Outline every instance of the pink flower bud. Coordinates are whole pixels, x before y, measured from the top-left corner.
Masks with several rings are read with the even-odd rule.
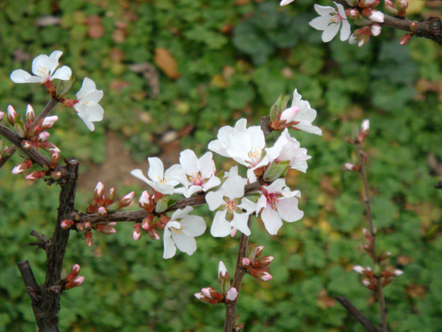
[[[370,125],[370,121],[367,119],[366,119],[362,121],[361,128],[361,130],[366,136],[368,133]]]
[[[84,224],[85,223],[78,223],[77,222],[76,227],[78,231],[83,231],[85,229]]]
[[[62,172],[60,171],[53,171],[55,172],[51,172],[50,175],[51,179],[55,180],[55,181],[59,180],[62,176]]]
[[[4,116],[5,113],[0,111],[0,122],[3,120]]]
[[[78,276],[73,280],[67,283],[65,287],[66,290],[76,287],[81,286],[83,283],[85,278],[82,276]]]
[[[149,216],[143,219],[142,222],[142,228],[146,231],[148,231],[153,221],[154,217],[155,216],[150,215]]]
[[[87,246],[91,247],[93,243],[92,233],[90,231],[86,231],[85,234],[85,239],[84,239]]]
[[[106,207],[102,206],[98,207],[98,208],[97,212],[100,217],[106,216],[108,213],[108,211]]]
[[[224,295],[220,293],[211,287],[208,287],[201,289],[201,291],[205,296],[218,302],[220,302],[224,299]]]
[[[142,230],[141,223],[135,223],[132,233],[133,238],[135,241],[139,240],[142,234]]]
[[[357,266],[353,266],[353,270],[356,272],[360,274],[363,274],[365,272],[365,268],[359,265],[355,265]]]
[[[106,224],[98,224],[95,229],[100,232],[108,235],[116,233],[116,229],[111,226],[112,225]]]
[[[33,122],[35,118],[35,114],[33,109],[31,105],[29,103],[27,106],[26,117],[26,121]]]
[[[17,117],[18,117],[18,114],[16,113],[14,108],[10,105],[9,104],[8,109],[7,107],[8,113],[7,117],[8,121],[11,125],[14,125]]]
[[[130,205],[134,196],[134,192],[132,190],[132,192],[122,197],[119,201],[119,208],[125,207],[129,205]]]
[[[381,32],[381,26],[375,23],[371,25],[371,34],[374,36],[378,36]]]
[[[259,259],[254,262],[253,262],[252,266],[255,268],[261,268],[270,265],[274,258],[273,256],[265,256]]]
[[[399,276],[403,274],[403,271],[398,269],[395,269],[393,272],[393,273],[395,276]]]
[[[50,117],[45,117],[43,121],[42,120],[41,129],[43,130],[50,129],[58,119],[58,117],[56,116],[48,116]]]
[[[273,277],[266,271],[264,271],[260,269],[252,269],[250,273],[253,277],[257,279],[265,282],[271,280]]]
[[[27,175],[26,178],[27,180],[34,181],[38,179],[42,178],[46,175],[44,171],[36,171]]]
[[[408,43],[411,39],[411,34],[409,33],[400,38],[400,45],[404,45]]]
[[[219,264],[218,272],[218,276],[219,280],[221,278],[225,278],[226,274],[227,276],[228,274],[226,267],[222,261],[220,261]]]
[[[147,233],[149,237],[153,240],[160,240],[160,236],[157,230],[156,229],[152,229],[147,232]]]
[[[92,228],[92,223],[88,221],[87,220],[84,224],[84,227],[89,230],[90,229]]]
[[[55,168],[57,166],[60,159],[60,155],[57,153],[52,153],[51,155],[50,162],[49,166],[52,168]]]
[[[150,194],[146,191],[143,191],[142,195],[140,196],[139,205],[140,207],[149,211],[150,212],[154,211],[150,209],[152,206],[151,198]]]
[[[48,139],[50,135],[48,132],[43,132],[39,134],[38,137],[38,141],[41,142],[46,142]]]
[[[31,160],[27,160],[25,161],[20,163],[16,165],[12,171],[12,174],[18,174],[22,173],[33,165],[33,163]]]
[[[238,296],[238,290],[237,292],[236,288],[232,287],[226,294],[225,298],[227,302],[232,302],[236,300]]]
[[[292,107],[288,108],[281,113],[280,117],[280,121],[283,122],[287,123],[287,124],[293,121],[293,120],[299,112],[300,110],[301,109],[297,106]]]
[[[74,225],[74,221],[72,220],[62,220],[61,223],[61,228],[65,230],[70,228]]]
[[[194,296],[202,302],[204,303],[211,304],[216,304],[219,303],[215,300],[207,297],[202,293],[195,293]]]
[[[101,198],[103,196],[105,189],[103,183],[99,182],[98,182],[94,190],[94,198],[97,199]]]
[[[105,198],[105,202],[103,203],[107,206],[113,203],[114,200],[116,196],[116,193],[114,188],[112,188],[106,193]]]
[[[264,246],[257,246],[255,249],[254,259],[257,259],[261,254],[264,248]]]
[[[241,266],[243,267],[247,267],[251,265],[251,262],[249,258],[247,257],[243,257],[241,261]]]
[[[71,268],[71,272],[69,273],[72,273],[76,275],[78,275],[80,272],[80,265],[78,264],[74,264]]]

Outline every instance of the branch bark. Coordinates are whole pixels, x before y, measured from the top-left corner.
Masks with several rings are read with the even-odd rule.
[[[351,301],[344,296],[337,296],[336,299],[362,326],[369,332],[380,332],[352,303],[351,302]]]

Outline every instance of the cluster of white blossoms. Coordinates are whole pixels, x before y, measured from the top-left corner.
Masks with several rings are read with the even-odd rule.
[[[227,126],[220,128],[216,140],[209,143],[208,147],[211,151],[198,158],[192,150],[186,150],[181,153],[178,163],[165,170],[162,161],[156,157],[148,158],[149,168],[146,177],[140,169],[133,170],[131,174],[149,185],[155,193],[153,197],[145,191],[140,200],[140,206],[151,212],[155,209],[155,213],[162,213],[168,207],[158,203],[169,195],[180,194],[187,198],[197,194],[203,194],[210,210],[216,212],[209,231],[213,237],[234,236],[237,230],[248,236],[252,233],[248,225],[248,220],[251,215],[260,217],[270,235],[276,235],[284,222],[295,222],[303,217],[303,213],[298,207],[299,190],[291,191],[284,178],[290,168],[306,173],[308,156],[306,148],[301,148],[299,141],[290,136],[289,128],[322,135],[321,129],[311,124],[317,114],[308,102],[301,99],[301,95],[295,89],[291,107],[287,108],[280,103],[278,112],[271,117],[270,126],[276,131],[281,131],[273,146],[267,146],[265,134],[259,126],[247,127],[246,119],[239,119],[233,127]],[[198,216],[187,215],[193,209],[189,207],[174,213],[164,226],[164,258],[169,258],[175,255],[176,247],[190,255],[196,250],[196,243],[194,238],[202,234],[206,228],[204,219]],[[213,160],[212,152],[236,161],[240,166],[234,166],[222,176],[217,175],[215,164]],[[247,177],[241,177],[239,169],[243,165]]]
[[[50,93],[66,106],[72,107],[91,132],[95,129],[93,122],[102,121],[105,110],[97,103],[103,98],[103,91],[97,90],[94,81],[87,77],[84,78],[82,86],[76,95],[77,99],[60,98],[56,94],[56,90],[52,83],[55,78],[64,81],[70,81],[72,74],[70,67],[64,66],[58,69],[59,63],[59,59],[63,53],[57,50],[52,52],[49,56],[45,55],[40,55],[35,58],[32,63],[32,75],[21,69],[14,70],[10,76],[11,80],[15,83],[35,83],[44,84]]]

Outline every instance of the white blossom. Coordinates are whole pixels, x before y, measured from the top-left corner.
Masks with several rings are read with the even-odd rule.
[[[85,123],[89,130],[94,131],[95,128],[93,122],[101,121],[103,118],[104,111],[102,107],[97,103],[102,99],[103,95],[103,90],[96,90],[96,85],[94,81],[87,77],[85,77],[83,81],[82,86],[76,95],[77,99],[77,103],[73,106],[78,115],[83,121]]]
[[[314,7],[316,11],[320,16],[316,18],[309,22],[309,25],[318,30],[323,30],[322,38],[323,42],[329,42],[335,37],[341,27],[340,40],[343,41],[347,40],[349,37],[351,32],[350,25],[347,19],[344,8],[341,4],[334,2],[338,10],[337,12],[335,8],[328,6],[322,6],[315,4]]]
[[[296,88],[293,93],[293,98],[291,108],[297,107],[300,110],[287,122],[295,121],[300,122],[292,127],[292,128],[318,135],[322,135],[322,130],[318,127],[311,124],[316,119],[317,111],[311,107],[308,101],[300,99],[303,97],[297,92]],[[282,118],[285,111],[281,114],[281,118]]]

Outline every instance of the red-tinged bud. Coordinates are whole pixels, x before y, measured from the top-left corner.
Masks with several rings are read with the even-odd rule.
[[[160,236],[157,230],[155,229],[150,229],[147,233],[149,237],[153,240],[160,240]]]
[[[36,171],[27,175],[26,178],[27,180],[34,181],[38,179],[42,178],[46,175],[44,171]]]
[[[38,141],[41,142],[46,142],[48,139],[50,135],[48,132],[43,132],[39,134],[38,137]]]
[[[418,28],[418,23],[414,21],[412,23],[411,21],[410,27],[410,31],[412,32],[416,32]]]
[[[0,111],[0,122],[3,120],[4,116],[5,113]]]
[[[259,259],[254,262],[253,262],[252,266],[255,268],[261,268],[270,265],[274,258],[273,256],[265,256]]]
[[[255,278],[262,281],[268,281],[272,279],[273,277],[266,271],[261,270],[263,269],[252,269],[250,272],[251,275]]]
[[[408,43],[411,39],[411,35],[412,34],[408,33],[407,34],[400,38],[400,45],[404,45]]]
[[[155,205],[151,196],[147,191],[144,191],[140,197],[139,204],[139,206],[149,212],[151,212],[155,209]]]
[[[85,228],[87,229],[91,229],[92,227],[92,223],[88,221],[87,220],[84,224]]]
[[[236,288],[232,287],[227,293],[226,291],[225,298],[226,302],[232,302],[236,301],[236,300],[238,296],[238,290],[237,292]]]
[[[115,189],[113,188],[112,188],[106,193],[105,198],[104,205],[107,206],[111,205],[115,199],[116,195]]]
[[[33,109],[31,105],[29,104],[27,105],[26,116],[26,121],[33,122],[35,118],[35,114]]]
[[[62,172],[60,171],[53,171],[55,172],[51,172],[50,175],[51,179],[55,180],[55,181],[59,180],[62,176]]]
[[[207,297],[216,301],[219,303],[220,302],[224,299],[224,295],[220,293],[211,287],[201,288],[202,295],[203,294]]]
[[[90,231],[86,231],[85,233],[85,237],[84,239],[87,246],[91,247],[93,243],[92,232]]]
[[[154,219],[154,217],[153,215],[149,215],[149,216],[143,219],[142,222],[142,228],[146,231],[148,231],[150,227],[151,226]]]
[[[365,268],[359,265],[355,265],[354,267],[353,265],[353,270],[358,273],[361,274],[363,274],[365,272]]]
[[[399,11],[400,12],[404,12],[405,15],[405,12],[408,7],[408,1],[406,0],[401,0],[396,3],[396,7]]]
[[[7,119],[9,123],[13,126],[15,124],[16,120],[16,119],[19,115],[16,113],[14,108],[10,105],[9,105],[7,109],[8,111]]]
[[[344,166],[346,170],[351,171],[355,171],[355,172],[360,170],[360,167],[351,163],[345,163]]]
[[[48,116],[50,117],[45,117],[42,122],[41,127],[42,131],[45,130],[52,128],[52,127],[58,119],[58,116]]]
[[[172,219],[167,216],[163,214],[159,218],[159,224],[160,224],[162,229],[164,229],[165,225]]]
[[[57,166],[60,159],[60,155],[57,153],[52,153],[51,155],[50,162],[49,166],[53,169]]]
[[[119,201],[119,208],[121,208],[126,207],[130,205],[134,196],[134,192],[132,190],[132,192],[122,197]]]
[[[66,284],[65,289],[67,290],[76,287],[81,286],[83,283],[85,278],[82,276],[78,276],[71,281]]]
[[[78,231],[84,231],[85,227],[84,228],[84,223],[76,223],[76,227]]]
[[[199,300],[204,303],[209,304],[216,304],[219,303],[215,300],[207,297],[202,293],[195,293],[194,296]]]
[[[76,277],[80,272],[80,265],[78,264],[74,264],[71,268],[70,274],[74,274]]]
[[[59,153],[61,152],[59,148],[54,144],[50,142],[38,142],[38,146],[52,153]]]
[[[359,0],[358,6],[361,8],[374,8],[379,5],[379,0],[361,0],[360,2]]]
[[[101,198],[105,191],[104,185],[100,182],[98,182],[94,190],[94,197],[96,200],[100,198]]]
[[[98,207],[98,208],[97,212],[100,217],[103,217],[107,215],[108,213],[108,211],[106,207],[102,206]]]
[[[16,165],[12,171],[12,174],[18,174],[22,173],[26,170],[30,168],[33,164],[34,163],[30,160],[26,160],[26,161],[20,163]]]
[[[100,232],[104,234],[110,235],[116,233],[116,229],[111,226],[112,225],[106,224],[98,224],[95,229]]]
[[[135,223],[132,233],[133,238],[135,241],[139,240],[142,234],[142,228],[141,223]]]
[[[371,283],[369,280],[365,279],[363,280],[362,281],[363,285],[369,289],[373,291],[376,289],[376,285]]]
[[[264,248],[264,246],[257,246],[256,248],[255,246],[254,255],[254,259],[257,259],[261,254]]]
[[[247,267],[251,265],[251,262],[249,258],[247,257],[243,257],[241,261],[241,266],[243,267]]]
[[[67,98],[63,101],[63,105],[67,107],[71,107],[72,108],[75,104],[79,102],[78,100],[74,100]]]
[[[74,221],[72,220],[62,220],[61,223],[61,228],[65,230],[70,228],[74,225]]]

